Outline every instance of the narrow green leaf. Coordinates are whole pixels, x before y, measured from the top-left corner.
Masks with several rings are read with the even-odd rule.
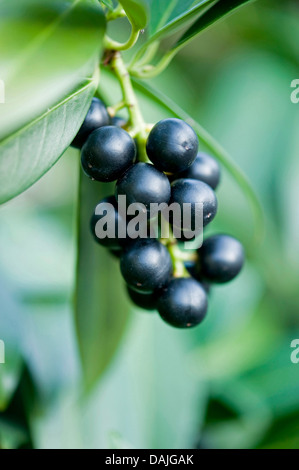
[[[158,31],[177,17],[183,14],[197,4],[198,0],[194,1],[194,0],[150,0],[150,12],[151,10],[149,29],[149,35],[152,36]]]
[[[130,306],[119,269],[119,262],[106,250],[95,242],[90,232],[89,226],[91,217],[96,204],[109,193],[113,193],[113,189],[110,185],[97,183],[90,180],[85,175],[81,174],[79,203],[78,208],[79,225],[78,242],[77,286],[76,290],[75,311],[78,339],[85,382],[88,389],[97,381],[111,360],[124,332],[130,310]]]
[[[151,13],[158,14],[159,23],[157,26],[156,30],[150,31],[150,36],[149,38],[137,53],[133,61],[133,62],[137,62],[140,57],[141,57],[151,44],[168,36],[175,33],[189,24],[197,18],[211,3],[215,3],[215,0],[201,0],[194,5],[194,1],[184,2],[179,3],[180,9],[175,8],[177,0],[173,0],[173,1],[164,6],[166,11],[163,11],[163,3],[158,2],[157,6],[153,1],[151,8]],[[174,9],[174,17],[167,18],[169,17],[171,5]],[[184,7],[182,12],[182,6]]]
[[[123,7],[129,19],[133,26],[137,29],[144,29],[148,21],[149,13],[148,4],[146,0],[120,0],[120,3]]]
[[[36,181],[53,166],[69,145],[80,126],[87,112],[97,85],[97,79],[92,79],[87,81],[76,90],[63,100],[30,123],[0,142],[0,203],[5,202],[24,191]]]
[[[76,89],[85,79],[93,74],[100,55],[101,45],[105,27],[105,19],[101,8],[97,0],[42,0],[10,0],[0,2],[0,78],[5,82],[5,103],[0,105],[0,141],[43,114]]]
[[[152,34],[148,42],[152,43],[152,42],[165,37],[176,32],[180,29],[184,27],[187,23],[193,20],[207,8],[211,3],[215,3],[215,0],[201,0],[194,5],[193,1],[191,5],[184,9],[184,11],[176,15],[171,19],[166,22],[166,24],[160,26],[154,34]]]
[[[136,88],[151,99],[155,101],[170,112],[176,117],[184,120],[190,124],[193,127],[197,134],[200,142],[217,158],[234,179],[246,196],[251,207],[254,219],[255,229],[255,241],[259,242],[263,236],[264,228],[264,218],[262,209],[259,201],[252,187],[247,178],[234,162],[232,160],[230,156],[215,139],[190,116],[168,97],[156,89],[147,84],[136,79],[133,79]]]
[[[220,0],[200,16],[197,20],[181,37],[175,44],[172,49],[179,49],[190,41],[197,35],[204,30],[218,21],[226,17],[232,13],[237,9],[245,4],[253,2],[255,0]]]

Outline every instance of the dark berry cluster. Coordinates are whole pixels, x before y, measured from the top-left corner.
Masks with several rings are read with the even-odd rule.
[[[201,322],[206,315],[208,302],[207,296],[212,283],[225,283],[235,278],[240,271],[244,262],[244,252],[241,243],[231,236],[222,234],[206,238],[201,247],[191,253],[189,261],[180,256],[180,242],[192,239],[190,232],[194,237],[195,219],[200,206],[202,226],[198,233],[213,220],[217,211],[217,200],[215,192],[220,180],[220,168],[215,159],[208,155],[198,151],[199,142],[196,134],[190,125],[179,119],[165,119],[157,123],[150,132],[145,143],[147,157],[151,163],[140,161],[134,139],[123,128],[127,123],[121,118],[110,119],[105,105],[99,100],[94,98],[90,109],[73,145],[81,149],[81,161],[84,172],[92,179],[103,182],[116,181],[115,194],[100,201],[91,219],[91,230],[97,242],[106,247],[120,259],[120,268],[126,283],[129,296],[136,305],[147,310],[157,309],[163,320],[176,327],[183,328],[195,326]],[[176,203],[180,208],[189,203],[191,218],[187,227],[183,218],[178,225],[170,215],[168,220],[173,232],[169,241],[161,237],[161,223],[163,211],[158,211],[155,215],[159,222],[153,230],[151,207],[153,203],[170,205]],[[138,221],[138,233],[136,237],[136,220],[132,218],[138,211],[146,216]],[[125,212],[119,208],[120,196],[125,196]],[[111,226],[111,232],[100,230]],[[98,211],[99,205],[105,209]]]

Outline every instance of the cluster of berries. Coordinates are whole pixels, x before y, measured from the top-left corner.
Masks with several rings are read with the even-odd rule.
[[[179,277],[174,269],[175,261],[171,255],[167,242],[159,237],[159,232],[152,233],[147,230],[150,224],[146,224],[144,236],[130,237],[129,225],[120,212],[117,201],[120,196],[125,196],[127,209],[131,204],[139,204],[147,214],[147,221],[151,220],[150,206],[154,203],[169,205],[176,202],[182,208],[187,202],[191,207],[191,227],[180,226],[180,238],[177,243],[190,239],[189,232],[194,229],[193,224],[198,203],[202,209],[202,226],[204,227],[215,218],[217,210],[217,199],[214,191],[218,185],[220,178],[220,169],[218,163],[210,156],[198,151],[198,137],[190,125],[180,119],[165,119],[157,123],[149,133],[146,143],[146,152],[151,164],[139,161],[134,139],[123,129],[125,122],[120,118],[110,118],[103,102],[94,97],[91,107],[81,128],[73,143],[74,147],[81,148],[81,161],[84,172],[92,179],[103,182],[109,182],[117,180],[115,194],[101,201],[113,209],[105,211],[106,222],[109,217],[115,228],[113,237],[101,237],[97,232],[97,226],[103,218],[103,213],[93,213],[91,227],[95,239],[120,259],[120,268],[127,285],[129,296],[136,305],[147,310],[157,309],[160,315],[167,323],[180,328],[192,327],[200,323],[206,315],[208,291],[211,283],[223,283],[232,280],[241,270],[244,260],[244,252],[241,243],[229,235],[219,234],[205,239],[201,247],[196,250],[194,261],[184,263],[190,277]],[[125,227],[124,232],[118,227]]]

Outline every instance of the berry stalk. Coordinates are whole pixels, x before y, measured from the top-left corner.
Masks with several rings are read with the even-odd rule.
[[[128,110],[130,121],[130,125],[133,135],[137,141],[139,161],[147,162],[149,161],[145,150],[145,145],[147,137],[146,125],[143,118],[134,89],[133,88],[130,75],[119,51],[115,51],[113,55],[110,64],[111,69],[118,79],[123,95],[123,101]]]

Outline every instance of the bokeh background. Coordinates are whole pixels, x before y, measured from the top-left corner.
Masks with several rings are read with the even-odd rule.
[[[79,159],[76,151],[70,149],[49,173],[23,194],[0,208],[0,338],[6,341],[6,365],[0,365],[0,447],[77,448],[299,448],[299,365],[291,362],[291,341],[299,336],[299,210],[299,106],[290,102],[291,81],[299,76],[299,52],[298,5],[296,1],[259,0],[203,33],[179,54],[166,72],[152,81],[210,132],[229,152],[248,177],[263,206],[266,229],[263,243],[257,246],[253,241],[252,230],[253,220],[247,201],[233,179],[224,171],[218,195],[220,211],[208,232],[227,232],[239,238],[246,246],[247,262],[241,276],[230,284],[212,289],[209,314],[201,326],[191,331],[178,331],[162,323],[156,314],[143,313],[132,307],[129,320],[113,359],[88,394],[83,392],[75,326],[71,306],[74,290],[76,255],[76,218]],[[150,123],[166,116],[165,111],[141,98],[144,113]],[[115,91],[104,73],[100,91],[108,100],[115,97]],[[97,247],[103,258],[102,270],[105,274],[106,255]],[[99,284],[98,309],[101,316],[101,288]],[[126,26],[121,24],[118,34],[126,34]],[[117,285],[109,285],[110,296],[116,291]]]

